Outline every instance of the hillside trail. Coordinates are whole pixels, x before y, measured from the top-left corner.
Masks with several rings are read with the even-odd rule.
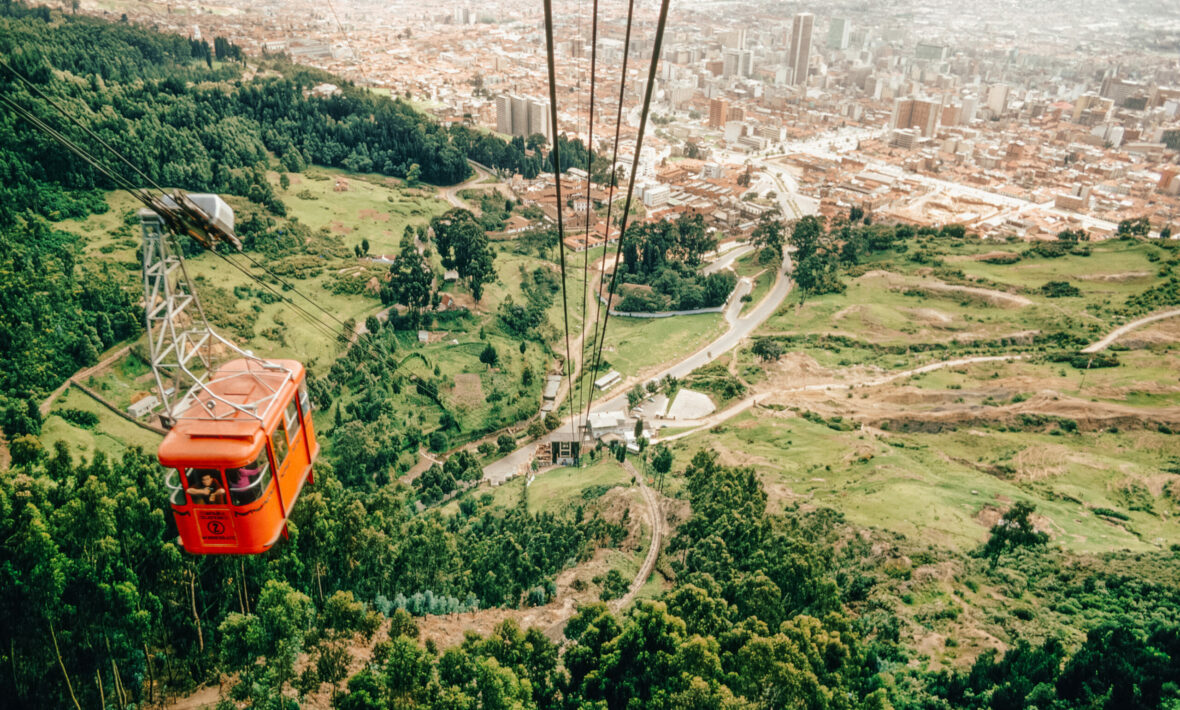
[[[1007,362],[1025,359],[1030,356],[1026,352],[994,356],[977,356],[933,363],[868,380],[821,383],[757,393],[745,398],[726,409],[700,420],[659,420],[655,422],[678,428],[690,428],[667,437],[658,437],[656,441],[665,442],[673,441],[701,432],[730,419],[755,406],[760,398],[775,395],[823,391],[844,391],[854,387],[876,387],[902,379],[947,368],[991,362]],[[1084,353],[1093,353],[1101,351],[1126,334],[1136,329],[1164,319],[1180,316],[1180,309],[1174,309],[1143,317],[1114,329],[1099,340],[1080,351]]]
[[[651,536],[647,553],[644,560],[632,581],[627,593],[613,604],[617,612],[629,605],[650,577],[658,558],[664,535],[665,520],[654,491],[647,486],[644,476],[636,470],[630,460],[623,460],[622,465],[634,478],[640,488],[641,494],[648,507],[649,520],[651,524]]]
[[[48,416],[52,404],[70,385],[73,380],[81,381],[110,366],[130,352],[131,345],[126,345],[113,351],[99,362],[94,365],[81,369],[69,377],[44,400],[39,406],[40,413],[43,418]]]
[[[1148,324],[1161,320],[1173,317],[1180,316],[1180,309],[1174,309],[1169,311],[1148,315],[1117,328],[1101,339],[1083,349],[1081,353],[1096,353],[1106,348],[1119,338],[1131,331]]]

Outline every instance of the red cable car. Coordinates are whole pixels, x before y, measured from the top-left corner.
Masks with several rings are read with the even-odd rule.
[[[224,244],[240,250],[241,244],[233,232],[234,213],[217,195],[178,193],[148,200],[149,208],[138,212],[142,226],[145,321],[152,368],[163,407],[161,423],[170,430],[157,451],[160,464],[174,469],[165,480],[182,544],[188,552],[199,554],[254,554],[267,551],[286,530],[287,521],[305,483],[312,481],[311,468],[320,450],[315,438],[303,364],[294,360],[264,360],[218,334],[208,323],[187,270],[177,235],[185,233],[211,249]]]
[[[320,448],[315,437],[303,366],[298,361],[236,359],[216,369],[205,386],[194,394],[157,450],[160,464],[174,469],[165,479],[182,543],[187,552],[199,554],[256,554],[268,550],[286,530],[286,521],[305,483],[314,481],[310,470]]]

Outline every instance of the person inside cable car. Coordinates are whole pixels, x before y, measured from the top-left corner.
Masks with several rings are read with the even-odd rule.
[[[241,506],[257,500],[266,487],[266,474],[269,468],[266,452],[263,448],[255,462],[238,468],[230,468],[226,470],[231,499],[234,505]]]
[[[205,505],[220,504],[225,502],[225,491],[218,479],[217,472],[209,469],[197,469],[190,474],[190,485],[195,477],[199,481],[197,485],[192,485],[186,490],[192,499],[194,504]]]

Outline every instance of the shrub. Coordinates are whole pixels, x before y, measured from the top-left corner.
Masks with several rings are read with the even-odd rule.
[[[1066,281],[1051,281],[1041,287],[1041,293],[1050,298],[1073,297],[1077,297],[1081,295],[1080,290]]]
[[[86,429],[93,429],[99,422],[99,417],[94,413],[89,411],[73,408],[66,408],[55,411],[59,416],[69,422],[79,427]]]

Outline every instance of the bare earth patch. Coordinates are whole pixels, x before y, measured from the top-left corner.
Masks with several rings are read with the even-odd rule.
[[[1076,278],[1086,281],[1120,282],[1144,278],[1151,277],[1153,272],[1143,271],[1132,271],[1107,274],[1096,274],[1080,275]]]
[[[949,292],[958,293],[979,298],[993,305],[1004,307],[1022,307],[1031,305],[1032,301],[1025,297],[996,290],[965,286],[947,284],[939,281],[923,281],[916,287],[921,290],[937,293],[945,293]]]
[[[455,384],[451,392],[452,397],[459,403],[471,407],[476,407],[483,403],[484,397],[480,375],[473,373],[462,373],[454,375]]]
[[[911,289],[936,294],[957,293],[980,301],[986,304],[1007,308],[1024,307],[1032,304],[1031,300],[1020,295],[986,288],[948,284],[936,279],[924,278],[915,283],[895,273],[879,269],[867,272],[856,280],[885,279],[892,290],[904,290]]]
[[[389,213],[380,211],[373,209],[362,209],[358,211],[358,217],[363,220],[366,219],[371,219],[380,222],[385,222],[389,221],[390,217]]]

